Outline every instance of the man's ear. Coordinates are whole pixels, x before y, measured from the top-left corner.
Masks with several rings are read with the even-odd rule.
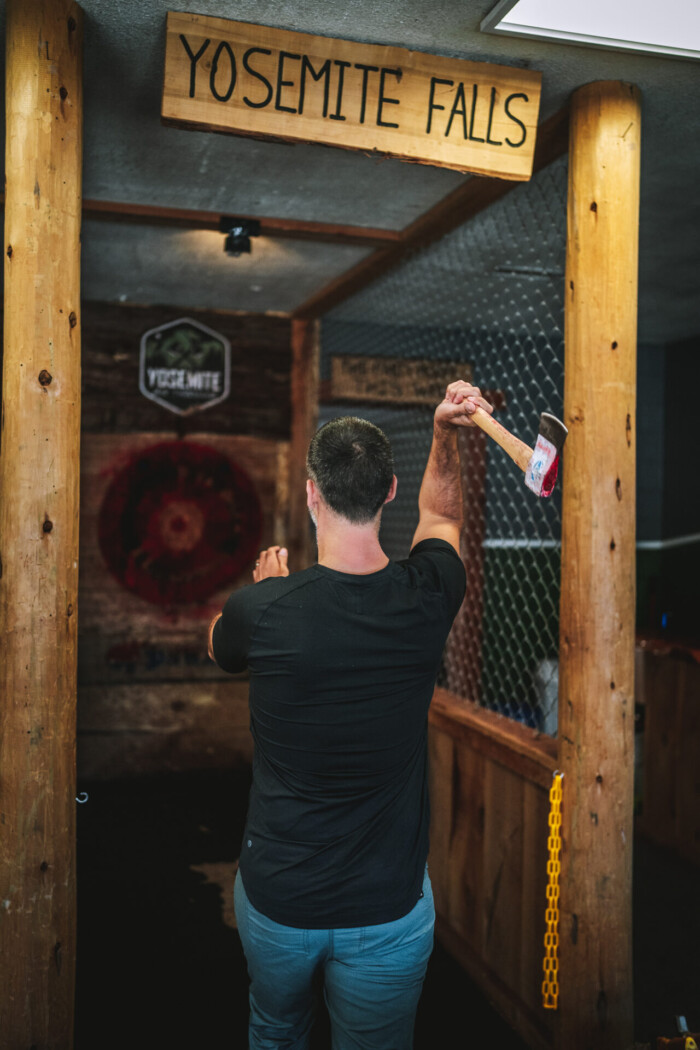
[[[393,501],[396,495],[397,487],[397,479],[396,475],[393,475],[391,485],[388,493],[386,497],[384,502],[385,504],[389,502]]]
[[[307,479],[306,484],[307,503],[307,507],[311,508],[313,503],[317,501],[317,490],[315,484],[312,479]]]

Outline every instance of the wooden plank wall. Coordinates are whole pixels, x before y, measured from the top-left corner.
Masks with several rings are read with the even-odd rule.
[[[647,837],[700,865],[700,706],[700,665],[692,654],[669,646],[656,650],[638,650],[638,699],[644,708],[644,732],[641,812],[637,820],[638,830]]]
[[[552,1045],[552,1015],[541,1006],[542,963],[547,881],[548,793],[556,763],[556,741],[437,688],[430,713],[431,844],[429,865],[436,906],[436,927],[438,938],[488,994],[505,1018],[517,1029],[531,1046],[545,1050]]]
[[[245,676],[226,676],[206,656],[206,632],[209,621],[233,588],[249,583],[248,571],[203,602],[177,605],[156,605],[125,589],[108,568],[98,542],[98,519],[103,500],[112,478],[133,456],[160,442],[184,439],[224,454],[251,477],[261,505],[264,543],[283,542],[287,515],[290,412],[290,322],[279,318],[163,308],[87,303],[83,307],[84,386],[81,485],[79,631],[78,774],[84,780],[249,763],[252,756]],[[182,316],[192,317],[229,338],[231,345],[231,395],[224,403],[181,418],[142,396],[138,389],[139,342],[143,332]]]
[[[82,432],[101,433],[133,433],[171,430],[180,436],[194,431],[227,434],[248,434],[288,441],[290,428],[290,321],[284,318],[172,307],[157,307],[85,302],[82,307],[83,343],[83,391]],[[187,417],[179,417],[140,394],[138,388],[140,338],[150,329],[183,317],[198,320],[227,338],[231,345],[231,395],[220,404]]]

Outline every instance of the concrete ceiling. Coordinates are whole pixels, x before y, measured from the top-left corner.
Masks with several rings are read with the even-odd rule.
[[[449,170],[385,159],[319,145],[290,145],[163,127],[159,122],[166,12],[178,6],[171,0],[85,0],[85,139],[84,198],[91,199],[382,228],[397,231],[407,226],[469,177]],[[390,44],[458,57],[533,68],[543,72],[542,119],[559,110],[575,87],[596,79],[621,79],[636,83],[644,93],[640,284],[640,342],[666,342],[698,334],[698,287],[700,283],[700,200],[694,190],[700,173],[700,138],[697,134],[697,114],[700,110],[700,68],[693,62],[485,35],[478,25],[495,0],[409,0],[381,4],[374,0],[208,0],[193,7],[199,13],[360,41]],[[85,221],[83,295],[89,299],[140,302],[287,313],[372,250],[351,245],[258,238],[249,257],[225,258],[220,235],[212,232]]]

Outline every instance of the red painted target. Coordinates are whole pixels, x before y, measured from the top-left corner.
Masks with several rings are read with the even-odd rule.
[[[260,545],[262,516],[258,497],[250,477],[222,453],[208,447],[188,442],[169,442],[153,446],[135,456],[112,480],[100,510],[98,530],[100,548],[110,570],[123,586],[149,602],[174,605],[201,602],[237,578],[250,565]]]

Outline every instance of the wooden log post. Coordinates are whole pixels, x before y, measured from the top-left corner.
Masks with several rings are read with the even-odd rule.
[[[312,537],[306,501],[306,457],[309,444],[316,430],[318,421],[319,377],[319,322],[315,320],[293,320],[291,335],[292,358],[291,375],[291,405],[292,409],[289,463],[289,531],[287,539],[290,570],[295,571],[308,567],[314,560],[314,542]]]
[[[82,130],[82,11],[71,0],[7,0],[4,352],[0,470],[0,827],[0,955],[4,961],[0,1000],[0,1031],[4,1050],[36,1048],[62,1050],[72,1047],[75,955],[75,775],[80,399],[80,247]]]
[[[635,605],[635,425],[637,280],[640,145],[640,98],[636,87],[618,82],[588,84],[574,93],[571,110],[566,290],[564,414],[570,431],[564,455],[559,704],[559,768],[564,772],[563,797],[558,1043],[560,1050],[624,1050],[633,1044],[632,967],[632,914],[633,760]]]

